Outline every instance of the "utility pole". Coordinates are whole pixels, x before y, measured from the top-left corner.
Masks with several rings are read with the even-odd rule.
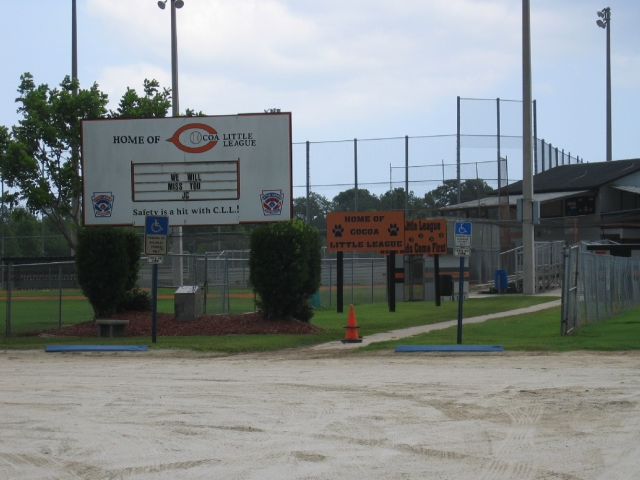
[[[532,295],[536,294],[535,277],[535,250],[533,216],[533,194],[532,143],[532,92],[530,28],[530,0],[523,0],[522,7],[522,51],[523,73],[523,188],[522,194],[523,208],[522,224],[523,234],[523,295]]]

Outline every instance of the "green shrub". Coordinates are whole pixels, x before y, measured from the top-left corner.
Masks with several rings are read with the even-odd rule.
[[[125,311],[148,311],[152,309],[151,295],[147,292],[136,287],[127,292],[126,291],[122,301],[118,307],[118,311],[124,312]]]
[[[137,277],[140,267],[140,253],[143,247],[142,240],[132,229],[105,227],[85,228],[78,232],[78,242],[76,250],[76,260],[78,280],[84,294],[88,299],[94,310],[96,318],[103,318],[109,316],[118,311],[127,294],[135,287]]]
[[[299,220],[263,225],[254,229],[250,237],[250,256],[249,260],[250,272],[249,283],[259,296],[258,305],[267,319],[280,318],[295,318],[308,322],[314,314],[309,302],[309,297],[317,291],[320,285],[321,271],[321,241],[316,229]]]

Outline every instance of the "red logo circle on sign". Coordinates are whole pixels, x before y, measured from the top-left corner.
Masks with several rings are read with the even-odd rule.
[[[188,124],[177,130],[171,138],[167,139],[167,141],[172,143],[179,149],[188,153],[202,153],[208,151],[216,145],[218,141],[217,131],[208,125],[197,123]],[[200,146],[192,147],[188,146],[182,143],[180,139],[181,134],[189,130],[194,130],[189,137],[189,140],[196,145],[202,142],[207,142]],[[201,132],[203,129],[205,133]]]

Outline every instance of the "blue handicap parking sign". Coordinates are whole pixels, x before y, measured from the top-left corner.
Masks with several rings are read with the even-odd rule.
[[[471,235],[472,226],[471,222],[456,222],[455,225],[454,234],[457,235]]]
[[[145,235],[168,235],[169,221],[169,217],[165,216],[147,216],[145,219]]]

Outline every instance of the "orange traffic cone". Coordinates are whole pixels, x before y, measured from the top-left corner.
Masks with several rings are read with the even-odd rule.
[[[361,343],[363,338],[359,338],[357,330],[359,328],[356,323],[356,320],[353,305],[350,305],[350,308],[347,323],[345,335],[345,339],[341,343]]]

